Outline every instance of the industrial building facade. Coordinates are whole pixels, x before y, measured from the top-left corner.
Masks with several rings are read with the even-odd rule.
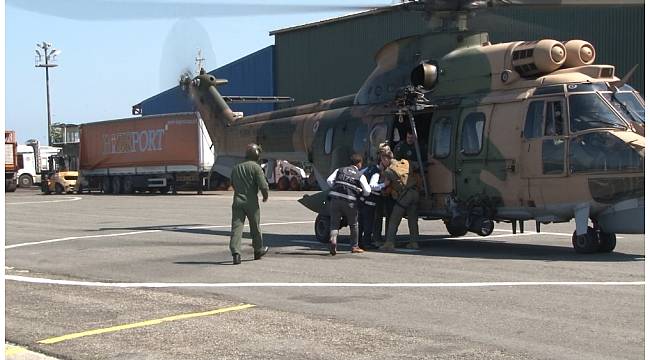
[[[229,83],[220,87],[219,91],[224,95],[237,96],[271,96],[275,95],[274,60],[275,46],[271,45],[247,56],[214,70],[209,73],[220,79],[227,79]],[[151,115],[187,112],[193,111],[193,106],[188,98],[178,85],[141,102],[133,107],[133,115]],[[242,112],[247,115],[270,111],[274,110],[274,104],[263,103],[261,104],[234,104],[230,107],[237,112]]]
[[[225,95],[291,96],[296,102],[275,106],[282,107],[303,104],[356,93],[375,66],[374,54],[385,44],[393,40],[430,31],[435,27],[422,13],[402,10],[393,11],[375,10],[274,31],[275,44],[211,72],[215,77],[228,79],[230,83],[219,89]],[[587,8],[566,6],[561,8],[537,8],[509,7],[480,12],[468,21],[469,30],[488,32],[491,43],[537,40],[547,38],[562,41],[574,39],[586,40],[593,44],[597,53],[596,63],[615,65],[617,77],[622,77],[637,64],[640,64],[629,83],[644,95],[644,6],[603,6]],[[143,115],[189,111],[191,106],[178,87],[176,87],[137,104]],[[233,104],[232,109],[249,115],[274,109],[274,104]]]

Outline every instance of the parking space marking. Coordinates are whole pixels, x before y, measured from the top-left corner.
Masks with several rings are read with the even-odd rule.
[[[4,203],[7,205],[17,205],[30,204],[49,203],[66,202],[73,201],[77,201],[83,199],[80,197],[74,197],[70,198],[60,199],[54,200],[38,201],[28,202],[24,202]]]
[[[5,358],[7,358],[11,356],[23,353],[27,351],[25,348],[17,346],[6,344],[5,345]]]
[[[110,237],[114,237],[134,235],[149,233],[155,233],[165,231],[195,230],[198,229],[221,228],[230,228],[230,225],[209,225],[207,226],[181,227],[160,228],[156,229],[121,233],[94,235],[80,236],[60,238],[34,242],[16,244],[12,245],[6,245],[4,249],[10,249],[31,246],[75,240]],[[314,221],[297,221],[295,222],[276,222],[259,224],[261,226],[288,225],[311,223]],[[248,224],[244,225],[248,227]]]
[[[251,308],[256,306],[251,304],[240,304],[240,305],[203,312],[195,313],[189,313],[171,316],[158,319],[150,320],[134,323],[92,330],[55,337],[42,340],[39,340],[38,343],[45,344],[53,344],[83,337],[131,329],[144,327],[161,324],[167,322],[182,320],[199,317],[216,315],[219,314]]]
[[[330,283],[317,283],[266,282],[218,283],[125,283],[78,281],[70,280],[38,278],[13,275],[5,275],[5,280],[20,282],[74,286],[125,288],[238,288],[246,288],[283,287],[287,288],[310,287],[318,287],[329,288],[334,287],[357,288],[450,288],[473,287],[510,287],[533,286],[644,286],[646,281],[624,281],[620,282],[612,281],[542,281],[520,282],[474,282],[452,283]]]

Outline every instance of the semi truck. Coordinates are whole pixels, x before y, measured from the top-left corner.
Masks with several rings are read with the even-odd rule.
[[[81,124],[80,127],[78,192],[100,191],[105,194],[131,194],[135,192],[155,192],[166,193],[170,191],[174,193],[178,190],[188,190],[195,191],[199,194],[209,186],[214,187],[221,177],[217,173],[212,171],[214,156],[209,135],[198,113],[190,112],[136,117]]]
[[[17,141],[15,131],[7,130],[5,132],[5,192],[15,192],[17,188],[17,174],[18,170],[17,155]]]
[[[18,179],[18,186],[22,188],[27,188],[41,183],[42,174],[48,171],[48,160],[50,156],[59,154],[62,149],[58,147],[46,146],[39,146],[38,140],[29,140],[26,145],[18,144],[17,149],[18,164],[19,168],[17,173]]]

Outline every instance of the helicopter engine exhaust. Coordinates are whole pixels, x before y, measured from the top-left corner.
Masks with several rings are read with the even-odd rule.
[[[571,40],[564,43],[567,53],[567,57],[563,67],[568,68],[589,65],[593,64],[595,60],[596,54],[594,47],[588,42],[581,40]]]
[[[545,39],[540,41],[530,42],[524,42],[518,45],[513,49],[512,56],[512,63],[514,70],[518,72],[522,77],[531,77],[550,73],[560,68],[565,62],[567,58],[567,50],[564,44],[555,40]]]
[[[438,78],[438,71],[436,66],[431,64],[425,63],[421,63],[411,71],[411,82],[413,86],[422,86],[426,90],[431,90],[436,85]]]

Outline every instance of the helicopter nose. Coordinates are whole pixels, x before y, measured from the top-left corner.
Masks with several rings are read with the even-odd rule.
[[[623,233],[640,234],[645,232],[645,210],[644,192],[645,181],[644,176],[641,174],[636,176],[597,178],[589,180],[589,186],[593,199],[598,202],[609,205],[595,216],[602,230],[609,233]]]

